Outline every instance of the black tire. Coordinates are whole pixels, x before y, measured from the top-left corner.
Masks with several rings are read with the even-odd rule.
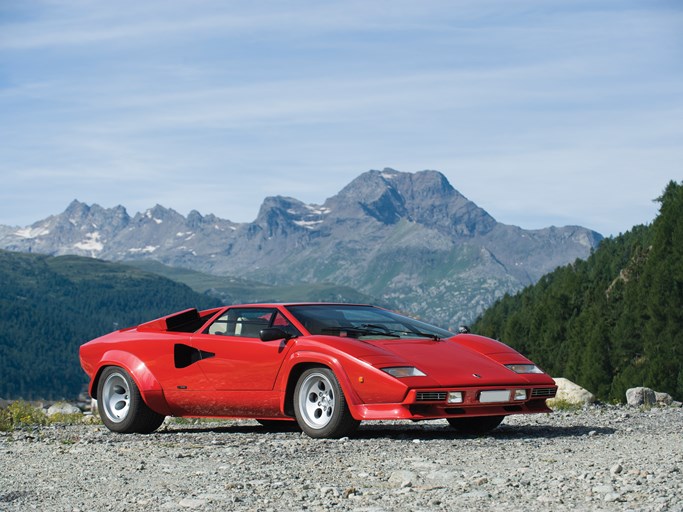
[[[264,427],[265,429],[276,432],[285,432],[300,431],[300,427],[296,421],[282,420],[258,419],[256,421]]]
[[[357,428],[360,422],[352,417],[340,385],[332,370],[325,367],[314,367],[304,371],[297,381],[294,393],[294,409],[296,420],[302,431],[312,438],[338,438],[349,434]]]
[[[498,427],[505,417],[504,415],[502,416],[487,416],[463,418],[448,418],[447,420],[451,427],[464,434],[484,434]]]
[[[111,366],[104,369],[99,379],[97,393],[99,414],[106,427],[113,432],[124,433],[150,433],[157,429],[164,420],[165,416],[159,414],[150,409],[144,401],[136,384],[129,374],[120,367]]]

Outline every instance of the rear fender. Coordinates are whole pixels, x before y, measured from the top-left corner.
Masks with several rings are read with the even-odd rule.
[[[137,357],[125,351],[112,350],[106,352],[103,356],[98,365],[96,373],[90,384],[89,391],[91,397],[97,399],[97,391],[99,379],[102,372],[106,367],[113,366],[121,367],[131,376],[138,388],[145,403],[154,411],[160,414],[167,415],[172,415],[171,411],[165,399],[162,387],[144,362]]]
[[[362,402],[351,383],[349,377],[338,358],[332,355],[306,351],[297,351],[291,355],[284,365],[279,379],[278,388],[280,392],[280,410],[284,415],[293,416],[293,411],[291,405],[295,387],[299,376],[306,368],[318,366],[328,367],[333,371],[341,387],[351,414],[356,419],[363,419],[359,406]]]

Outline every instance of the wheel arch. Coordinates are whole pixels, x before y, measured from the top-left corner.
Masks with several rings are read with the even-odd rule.
[[[309,353],[297,352],[290,358],[288,367],[285,373],[285,379],[280,407],[283,413],[288,416],[294,416],[294,408],[293,401],[296,384],[303,372],[310,368],[317,367],[325,367],[332,370],[340,385],[344,394],[347,405],[352,415],[356,419],[362,419],[362,415],[358,411],[358,405],[362,402],[353,387],[349,378],[341,363],[337,358],[314,352]]]
[[[164,415],[172,415],[164,396],[162,387],[144,362],[136,356],[127,352],[116,350],[112,350],[107,352],[102,356],[94,376],[89,385],[89,393],[92,398],[97,399],[97,391],[102,372],[108,367],[120,367],[128,373],[138,388],[141,396],[146,405],[155,412]]]

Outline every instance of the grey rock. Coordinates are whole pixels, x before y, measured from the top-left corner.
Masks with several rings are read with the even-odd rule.
[[[651,406],[656,404],[656,394],[652,389],[645,387],[638,387],[634,388],[631,388],[626,391],[626,397],[628,405],[633,407],[646,406]]]
[[[180,507],[192,509],[198,509],[203,507],[206,505],[207,501],[203,499],[183,498],[178,504]]]
[[[404,488],[414,486],[417,482],[417,474],[413,472],[404,470],[393,471],[389,478],[389,484],[393,486]]]
[[[456,472],[444,469],[441,469],[437,471],[431,471],[424,476],[426,481],[433,485],[453,485],[453,483],[462,480],[461,476],[456,473]]]
[[[81,414],[82,412],[79,408],[74,405],[64,402],[59,402],[50,406],[47,410],[47,416],[53,416],[57,414]]]
[[[670,394],[662,392],[656,392],[655,390],[655,399],[658,404],[663,405],[671,405],[673,401],[673,399]]]
[[[613,502],[620,501],[622,495],[620,493],[616,492],[609,492],[604,495],[604,501],[607,502]]]
[[[468,499],[481,500],[490,497],[489,493],[485,491],[470,491],[472,492],[467,492],[460,495],[458,498],[467,500]]]
[[[338,497],[341,495],[339,490],[337,487],[329,486],[325,486],[320,488],[320,495],[323,497],[330,496],[334,497]]]
[[[593,487],[592,491],[595,493],[600,494],[605,494],[614,493],[615,491],[612,485],[599,485],[597,486]]]

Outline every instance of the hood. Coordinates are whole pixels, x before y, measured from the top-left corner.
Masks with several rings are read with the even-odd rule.
[[[498,352],[485,355],[470,347],[459,343],[456,337],[448,340],[435,341],[429,340],[373,340],[367,342],[401,359],[408,365],[415,366],[441,386],[521,385],[538,384],[539,373],[533,376],[517,374],[502,365],[515,362],[530,363],[527,359],[508,347],[504,352]],[[382,364],[378,361],[371,361],[377,366],[391,366]]]

